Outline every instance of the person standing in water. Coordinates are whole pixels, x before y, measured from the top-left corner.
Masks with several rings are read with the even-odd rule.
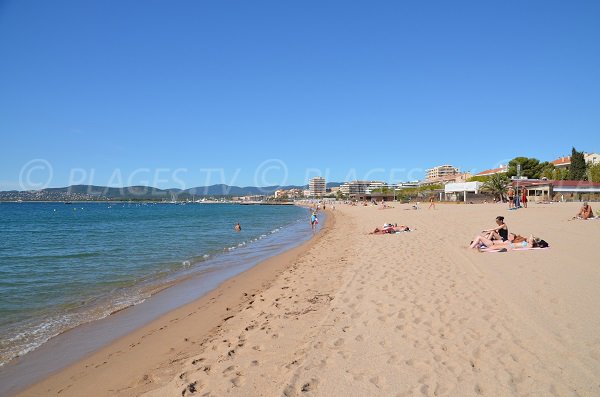
[[[311,218],[311,227],[314,232],[316,228],[316,226],[318,223],[318,219],[316,211],[312,213]]]
[[[241,230],[241,226],[239,222],[234,226],[235,231],[240,232]]]

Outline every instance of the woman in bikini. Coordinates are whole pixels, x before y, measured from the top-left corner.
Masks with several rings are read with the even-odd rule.
[[[395,225],[387,224],[381,229],[377,228],[372,232],[368,234],[395,234],[393,233],[400,232],[411,231],[409,227],[404,225],[399,225],[401,226]]]
[[[490,240],[499,240],[504,241],[508,240],[508,228],[504,221],[504,216],[497,216],[496,221],[497,227],[491,229],[483,230],[482,232],[484,237]]]
[[[475,249],[475,248],[482,249],[500,249],[504,248],[508,249],[523,248],[533,248],[537,247],[537,242],[540,240],[535,238],[531,235],[527,238],[513,233],[509,233],[506,241],[488,239],[482,236],[476,236],[469,247]]]

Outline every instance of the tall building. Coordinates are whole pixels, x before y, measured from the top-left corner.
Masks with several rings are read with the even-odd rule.
[[[315,177],[309,180],[309,186],[310,196],[313,197],[321,197],[325,195],[326,191],[326,183],[325,178],[321,177]]]
[[[450,165],[441,165],[427,170],[427,175],[426,179],[431,180],[445,177],[458,174],[460,173],[459,169]]]

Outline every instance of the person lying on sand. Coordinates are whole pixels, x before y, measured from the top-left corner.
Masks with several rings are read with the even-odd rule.
[[[497,227],[491,229],[483,230],[482,232],[482,236],[490,240],[499,240],[504,241],[508,240],[508,228],[504,221],[504,216],[497,216],[496,221]]]
[[[527,238],[510,232],[506,241],[488,239],[482,236],[476,236],[469,247],[473,249],[499,249],[506,248],[504,249],[527,248],[544,248],[549,245],[544,241],[531,235]]]
[[[573,219],[581,219],[586,220],[592,218],[594,218],[594,214],[591,206],[586,202],[585,201],[583,205],[581,208],[578,213]]]
[[[401,232],[410,231],[410,227],[403,225],[398,226],[398,225],[385,224],[383,228],[381,229],[377,228],[372,232],[368,234],[393,234],[397,232]]]

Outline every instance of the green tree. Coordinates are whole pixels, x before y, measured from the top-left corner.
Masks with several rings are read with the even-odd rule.
[[[572,154],[570,159],[571,163],[569,167],[569,174],[568,178],[571,180],[582,180],[586,179],[586,170],[587,166],[585,160],[583,152],[578,152],[573,146],[572,150]]]
[[[551,163],[552,167],[547,168],[542,171],[541,177],[544,178],[551,180],[566,180],[568,177],[569,171],[568,173],[568,168],[558,168],[554,167]]]
[[[517,175],[517,165],[521,164],[521,176],[527,177],[529,179],[537,179],[541,178],[542,172],[552,166],[552,164],[545,162],[540,162],[537,158],[517,157],[508,162],[508,166],[507,175],[509,178]]]
[[[483,183],[481,190],[488,193],[493,194],[496,198],[500,200],[504,200],[510,181],[506,174],[494,174],[490,175],[487,181]]]
[[[600,163],[592,165],[589,165],[587,173],[588,179],[589,181],[594,182],[600,182]]]

